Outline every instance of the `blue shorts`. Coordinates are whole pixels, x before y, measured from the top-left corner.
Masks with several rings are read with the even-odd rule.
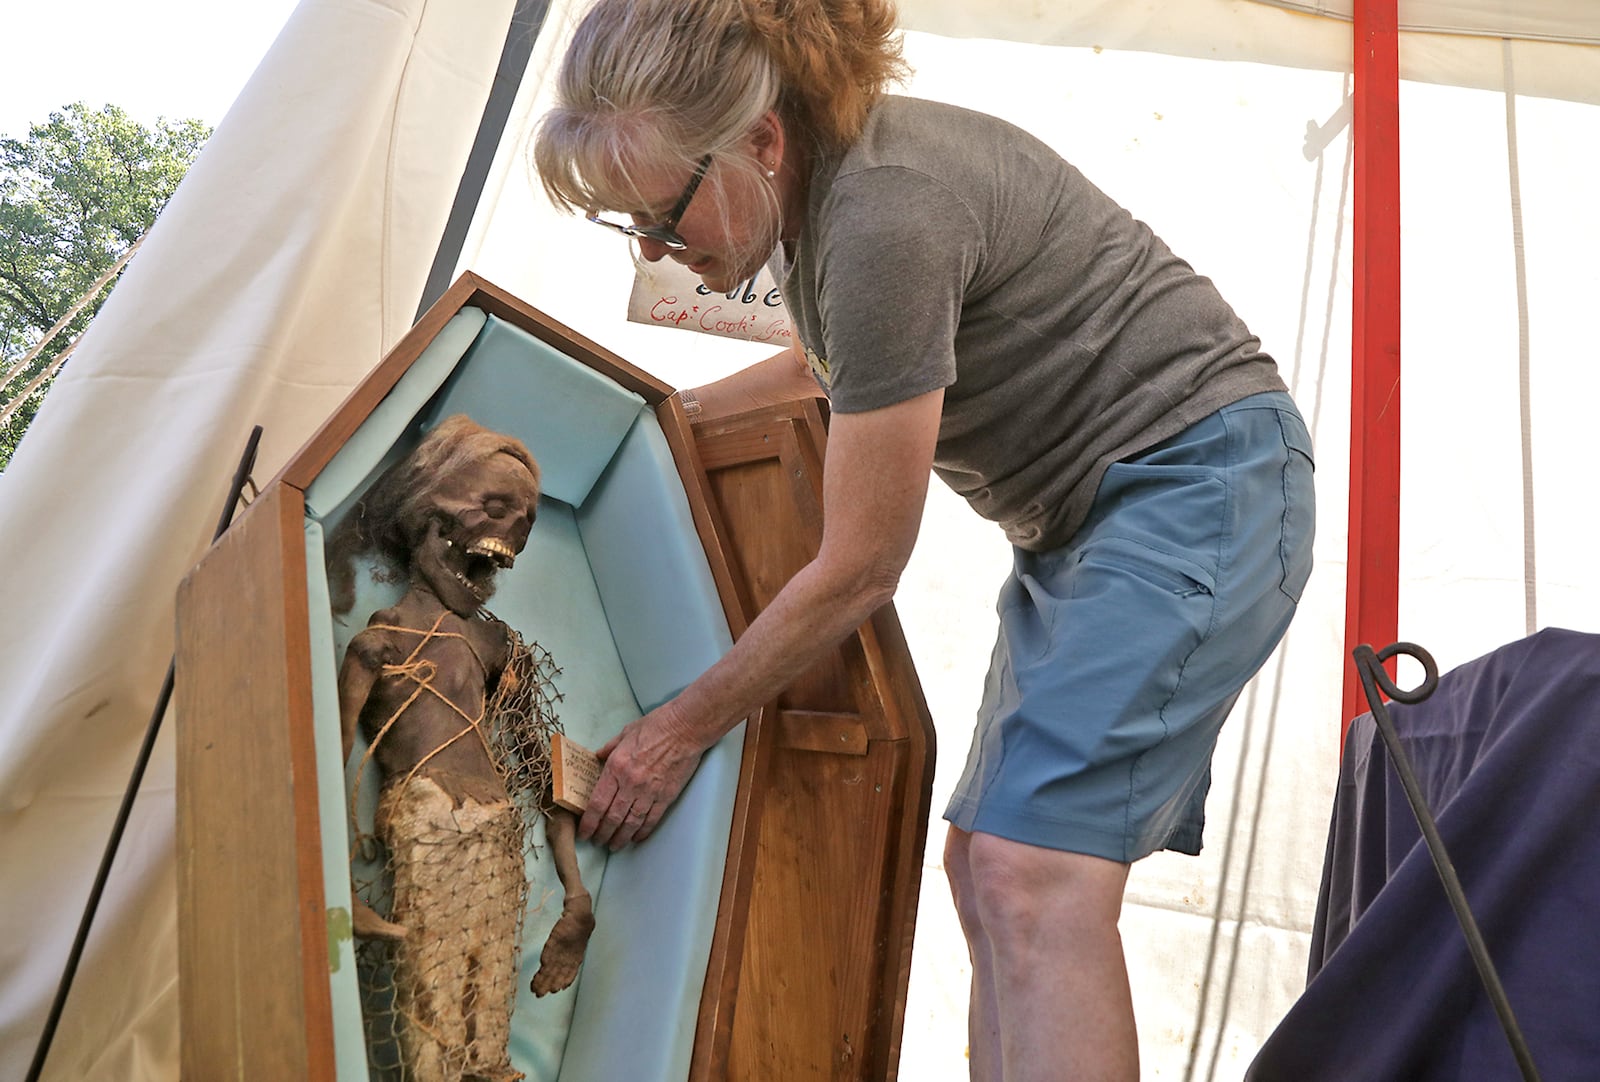
[[[1243,686],[1263,664],[1285,632],[1310,572],[1314,516],[1310,435],[1288,394],[1267,392],[1238,401],[1150,449],[1108,468],[1087,521],[1066,546],[1044,554],[1019,550],[999,598],[1000,627],[966,768],[944,815],[955,826],[1034,845],[1130,862],[1160,849],[1199,853],[1215,738]]]

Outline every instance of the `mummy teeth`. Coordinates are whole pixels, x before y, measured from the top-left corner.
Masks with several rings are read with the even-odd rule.
[[[468,555],[481,555],[493,557],[504,567],[508,568],[513,565],[516,553],[509,544],[498,538],[486,537],[474,542],[467,549]]]
[[[469,546],[468,552],[475,554],[491,554],[505,556],[515,556],[514,552],[508,544],[499,538],[489,537],[483,537]]]

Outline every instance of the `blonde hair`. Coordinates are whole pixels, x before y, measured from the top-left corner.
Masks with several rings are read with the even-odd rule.
[[[791,139],[800,138],[824,153],[841,150],[859,137],[871,108],[889,84],[905,75],[892,0],[598,0],[580,22],[557,77],[557,104],[541,121],[533,147],[534,166],[551,201],[571,211],[638,210],[648,206],[632,176],[641,165],[679,168],[687,176],[704,155],[719,156],[745,138],[769,110],[777,110]],[[728,163],[755,172],[757,165],[741,155]]]

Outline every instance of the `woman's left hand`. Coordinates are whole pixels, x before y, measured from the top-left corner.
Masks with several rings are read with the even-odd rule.
[[[676,799],[693,774],[705,749],[679,733],[668,704],[625,726],[621,732],[596,753],[605,764],[578,827],[578,836],[614,850],[649,837],[672,802]]]

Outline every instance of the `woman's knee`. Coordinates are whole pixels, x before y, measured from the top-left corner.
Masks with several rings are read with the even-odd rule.
[[[1127,865],[1091,856],[1033,846],[982,833],[970,835],[965,850],[964,872],[969,885],[970,903],[978,919],[991,931],[1028,938],[1047,928],[1056,932],[1079,928],[1115,927],[1128,870]]]
[[[944,867],[958,916],[965,927],[976,920],[974,886],[969,857],[972,835],[952,825],[948,830],[944,851]]]

